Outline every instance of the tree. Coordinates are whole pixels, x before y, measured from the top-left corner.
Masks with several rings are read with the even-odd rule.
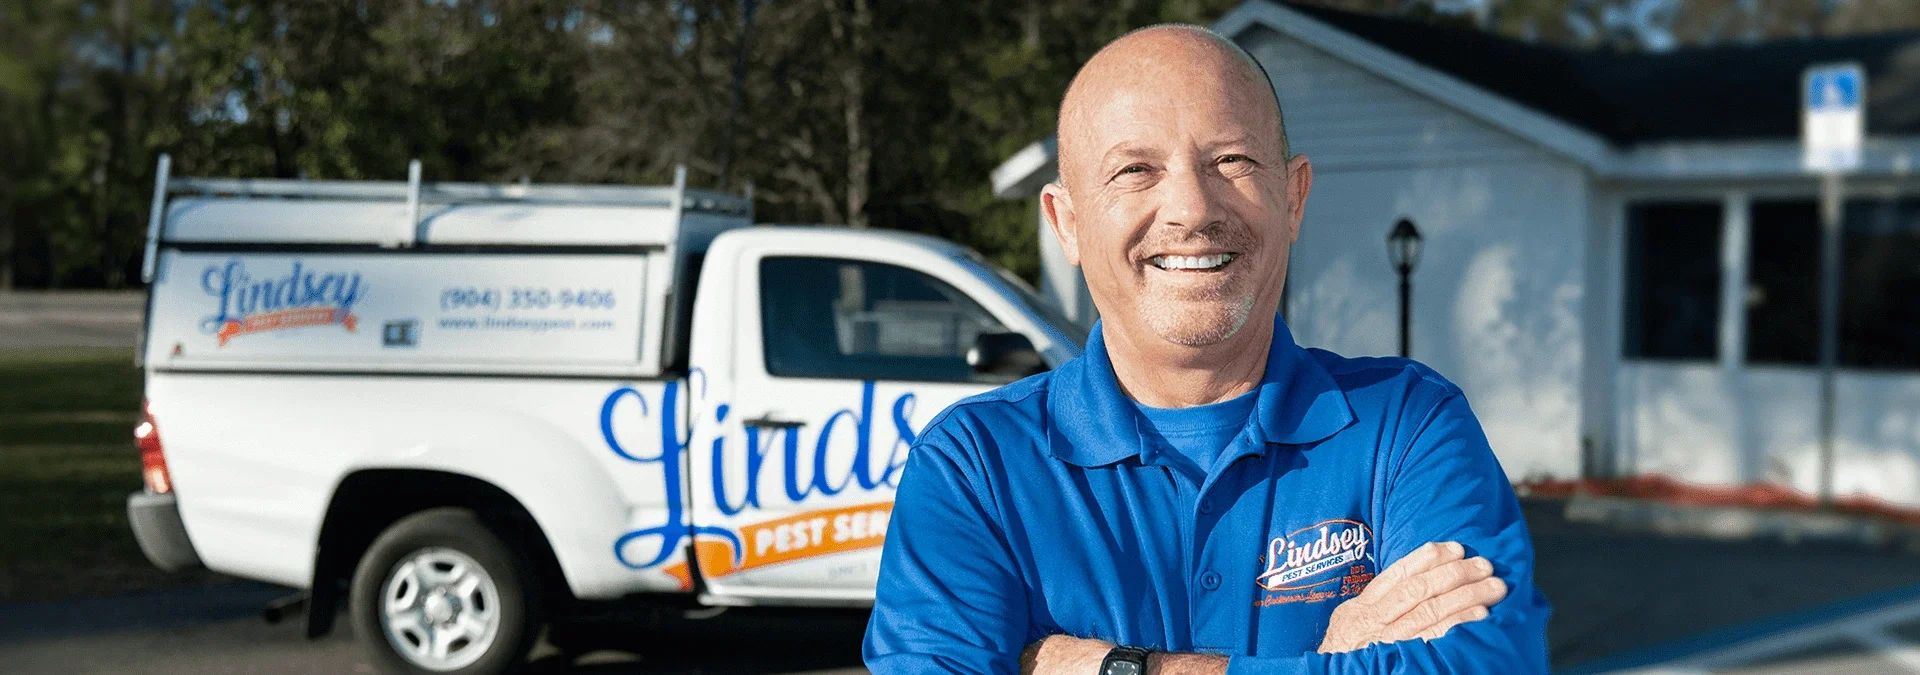
[[[988,172],[1024,145],[1051,133],[1059,99],[1080,63],[1125,31],[1162,21],[1210,23],[1239,0],[985,0],[974,2],[839,0],[306,0],[0,0],[0,284],[120,286],[134,284],[156,154],[170,151],[178,174],[399,180],[409,158],[421,158],[429,180],[662,184],[683,164],[695,185],[738,191],[753,183],[760,220],[906,229],[957,240],[1031,279],[1037,272],[1037,236],[1031,204],[993,198]],[[1620,19],[1667,0],[1295,0],[1302,3],[1469,26],[1548,44],[1619,49],[1656,48]],[[1685,0],[1659,24],[1678,45],[1920,27],[1911,0]]]

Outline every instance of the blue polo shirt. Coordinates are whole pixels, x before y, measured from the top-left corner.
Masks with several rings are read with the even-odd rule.
[[[1068,634],[1157,650],[1230,654],[1229,673],[1546,673],[1547,602],[1533,583],[1533,550],[1515,496],[1461,390],[1416,361],[1394,358],[1348,358],[1296,345],[1278,319],[1273,346],[1245,426],[1201,476],[1175,470],[1164,444],[1147,442],[1142,412],[1120,390],[1097,325],[1083,355],[1056,370],[959,402],[938,416],[915,442],[896,497],[864,652],[873,673],[1016,673],[1022,648],[1049,635]],[[1316,654],[1333,608],[1360,592],[1379,571],[1424,543],[1451,540],[1490,560],[1511,591],[1484,620],[1457,627],[1441,639],[1380,644],[1342,654]]]
[[[1189,480],[1202,481],[1216,460],[1227,448],[1233,439],[1243,431],[1257,401],[1257,392],[1252,391],[1226,401],[1185,408],[1158,408],[1136,403],[1136,408],[1142,415],[1142,443],[1158,443],[1175,453],[1166,457],[1174,468],[1184,473]]]

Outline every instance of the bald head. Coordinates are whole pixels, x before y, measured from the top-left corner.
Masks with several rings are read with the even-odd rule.
[[[1297,238],[1313,176],[1309,159],[1289,152],[1275,90],[1258,63],[1232,42],[1200,27],[1167,25],[1135,31],[1105,46],[1078,72],[1062,102],[1056,148],[1061,180],[1042,187],[1039,204],[1069,263],[1079,267],[1103,326],[1102,336],[1123,387],[1138,401],[1155,406],[1203,404],[1249,390],[1265,367],[1291,247]]]
[[[1270,119],[1272,123],[1260,125],[1273,130],[1272,142],[1277,143],[1282,158],[1291,156],[1277,93],[1262,66],[1238,45],[1206,28],[1184,24],[1163,24],[1136,30],[1104,46],[1076,74],[1063,98],[1058,117],[1056,154],[1063,185],[1072,170],[1084,168],[1089,160],[1083,156],[1096,151],[1088,134],[1100,122],[1098,112],[1116,100],[1140,96],[1182,98],[1203,95],[1227,96],[1235,99],[1240,113]]]

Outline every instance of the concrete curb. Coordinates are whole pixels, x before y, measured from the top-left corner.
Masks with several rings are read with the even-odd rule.
[[[1628,498],[1575,495],[1568,500],[1565,516],[1569,521],[1599,524],[1631,531],[1649,532],[1672,536],[1688,536],[1724,540],[1772,539],[1787,543],[1835,543],[1895,551],[1911,555],[1920,555],[1920,527],[1864,516],[1827,512],[1708,506],[1684,506],[1663,502]]]

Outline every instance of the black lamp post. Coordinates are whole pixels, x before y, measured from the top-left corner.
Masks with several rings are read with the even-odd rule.
[[[1400,356],[1410,357],[1410,325],[1411,273],[1419,262],[1421,251],[1421,235],[1410,219],[1402,218],[1396,223],[1387,236],[1388,253],[1390,262],[1399,275],[1400,323]]]

